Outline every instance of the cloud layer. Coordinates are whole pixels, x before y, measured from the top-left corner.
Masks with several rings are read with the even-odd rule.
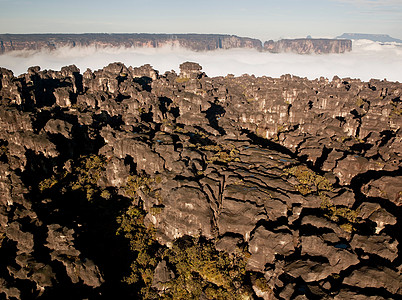
[[[28,67],[38,65],[43,69],[51,69],[58,70],[63,66],[74,64],[83,72],[88,68],[94,70],[102,68],[112,62],[122,62],[129,66],[140,66],[144,64],[150,64],[161,73],[171,70],[179,71],[178,67],[182,62],[189,61],[198,62],[209,77],[231,74],[238,76],[246,73],[261,76],[279,77],[284,74],[290,74],[314,79],[322,76],[331,79],[335,75],[342,78],[346,77],[357,78],[366,81],[372,78],[402,82],[402,44],[382,44],[370,41],[359,40],[353,42],[353,51],[345,54],[315,55],[300,55],[288,53],[274,54],[248,49],[219,50],[207,52],[194,52],[186,49],[174,48],[111,48],[97,49],[93,47],[81,48],[61,48],[55,51],[25,52],[15,52],[8,54],[0,55],[0,66],[10,69],[17,75],[25,73]]]

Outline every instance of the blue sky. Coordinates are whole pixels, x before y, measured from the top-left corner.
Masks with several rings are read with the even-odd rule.
[[[308,35],[315,37],[333,37],[346,32],[373,33],[384,33],[402,39],[402,0],[245,0],[200,0],[196,1],[176,0],[129,1],[81,0],[58,1],[54,0],[0,0],[0,33],[72,33],[95,32],[121,33],[126,32],[171,33],[223,33],[254,37],[264,40],[291,37],[304,37]]]

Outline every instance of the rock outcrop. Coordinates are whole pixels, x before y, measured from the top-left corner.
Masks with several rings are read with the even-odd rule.
[[[401,244],[402,144],[402,83],[373,80],[368,82],[347,78],[309,80],[288,75],[277,78],[244,75],[209,78],[196,63],[187,62],[180,65],[181,73],[169,72],[161,74],[148,65],[132,68],[116,62],[98,71],[86,70],[83,74],[73,65],[54,71],[31,67],[26,74],[15,78],[10,70],[0,69],[0,257],[0,297],[11,299],[131,298],[136,299],[174,298],[197,299],[394,299],[401,297]]]

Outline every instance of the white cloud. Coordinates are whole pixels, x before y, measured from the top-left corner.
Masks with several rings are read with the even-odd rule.
[[[104,67],[111,62],[119,61],[132,66],[139,66],[149,63],[156,69],[163,73],[172,69],[178,72],[178,66],[185,61],[194,61],[200,63],[207,75],[211,77],[231,73],[239,76],[245,73],[263,76],[279,77],[284,74],[291,74],[312,79],[323,76],[332,79],[333,76],[359,78],[366,81],[372,78],[383,79],[402,82],[402,44],[393,44],[384,45],[370,41],[360,40],[353,42],[353,51],[345,54],[315,55],[300,55],[288,53],[274,54],[245,49],[220,50],[205,52],[195,52],[185,49],[167,47],[155,49],[151,48],[113,48],[97,49],[93,47],[83,48],[63,48],[50,52],[46,51],[36,52],[15,52],[8,54],[0,55],[0,66],[10,69],[17,75],[25,72],[29,66],[39,65],[43,69],[53,69],[58,70],[63,66],[73,64],[77,65],[83,73],[88,67],[94,70]]]

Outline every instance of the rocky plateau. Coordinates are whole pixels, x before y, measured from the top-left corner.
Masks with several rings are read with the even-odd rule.
[[[100,70],[82,72],[73,65],[54,71],[32,67],[16,78],[8,69],[0,69],[0,299],[374,299],[402,299],[401,225],[402,193],[402,118],[402,83],[374,80],[368,82],[347,78],[309,80],[289,75],[274,78],[245,75],[209,78],[196,63],[186,62],[180,65],[180,73],[170,72],[161,75],[149,65],[130,67],[114,62]]]

